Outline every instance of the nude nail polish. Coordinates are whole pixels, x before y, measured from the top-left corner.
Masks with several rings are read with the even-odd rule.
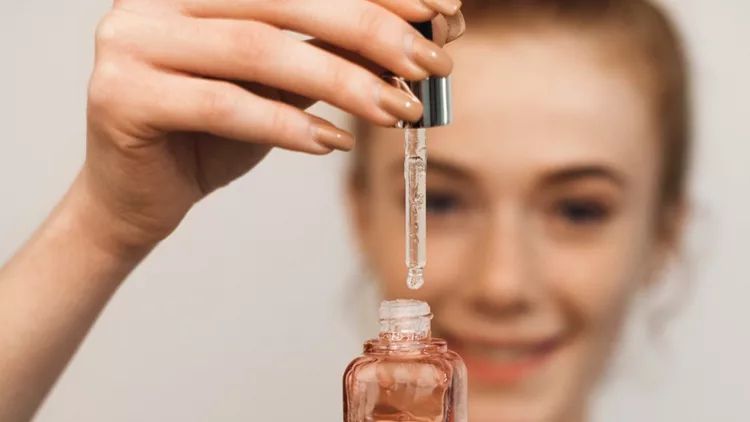
[[[446,52],[431,41],[423,37],[414,36],[412,44],[412,58],[417,65],[427,70],[433,75],[443,77],[449,76],[453,68],[453,60]]]
[[[379,97],[379,104],[382,110],[397,119],[412,122],[418,121],[422,117],[423,111],[422,104],[414,97],[402,91],[387,85],[383,85],[380,89]]]
[[[336,127],[324,120],[319,121],[316,119],[314,134],[314,140],[319,144],[326,148],[344,151],[348,151],[352,149],[354,145],[354,137],[349,133]]]

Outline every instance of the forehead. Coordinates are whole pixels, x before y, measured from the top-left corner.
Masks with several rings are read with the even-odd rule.
[[[648,93],[643,90],[625,62],[619,64],[606,59],[601,47],[593,38],[569,32],[551,30],[546,32],[496,31],[468,35],[449,47],[456,64],[453,76],[454,122],[451,126],[431,130],[428,142],[430,159],[446,159],[455,164],[490,173],[508,172],[518,168],[527,169],[564,166],[577,161],[630,169],[655,166],[658,150],[654,115]],[[373,158],[399,157],[403,152],[399,142],[375,142],[372,152]],[[401,132],[380,130],[378,137],[399,138]]]

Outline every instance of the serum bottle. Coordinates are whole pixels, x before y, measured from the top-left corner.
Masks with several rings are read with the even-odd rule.
[[[383,301],[379,310],[380,328],[378,338],[365,342],[363,354],[353,360],[347,368],[343,378],[344,422],[467,422],[467,379],[465,365],[457,354],[448,350],[445,340],[431,337],[430,323],[432,316],[428,303],[410,300]]]

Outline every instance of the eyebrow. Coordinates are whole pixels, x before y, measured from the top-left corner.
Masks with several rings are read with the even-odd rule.
[[[543,184],[552,185],[561,185],[588,179],[604,179],[622,188],[627,187],[627,179],[623,173],[609,166],[594,164],[581,164],[563,167],[559,169],[553,169],[543,176],[541,180]],[[451,163],[451,162],[438,159],[430,159],[427,164],[427,169],[428,173],[438,173],[455,179],[464,180],[473,180],[474,177],[471,172],[463,167]],[[388,166],[390,167],[389,172],[403,176],[404,171],[404,161],[396,160]]]
[[[604,179],[609,181],[620,187],[626,187],[627,178],[620,172],[608,166],[596,165],[578,165],[551,172],[542,179],[546,184],[555,185],[570,183],[585,179]]]

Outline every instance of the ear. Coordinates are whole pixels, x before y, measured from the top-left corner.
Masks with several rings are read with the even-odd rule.
[[[670,205],[663,211],[657,226],[657,255],[653,265],[652,271],[649,284],[659,280],[666,271],[670,263],[680,254],[685,236],[687,221],[688,207],[685,201],[680,201]]]

